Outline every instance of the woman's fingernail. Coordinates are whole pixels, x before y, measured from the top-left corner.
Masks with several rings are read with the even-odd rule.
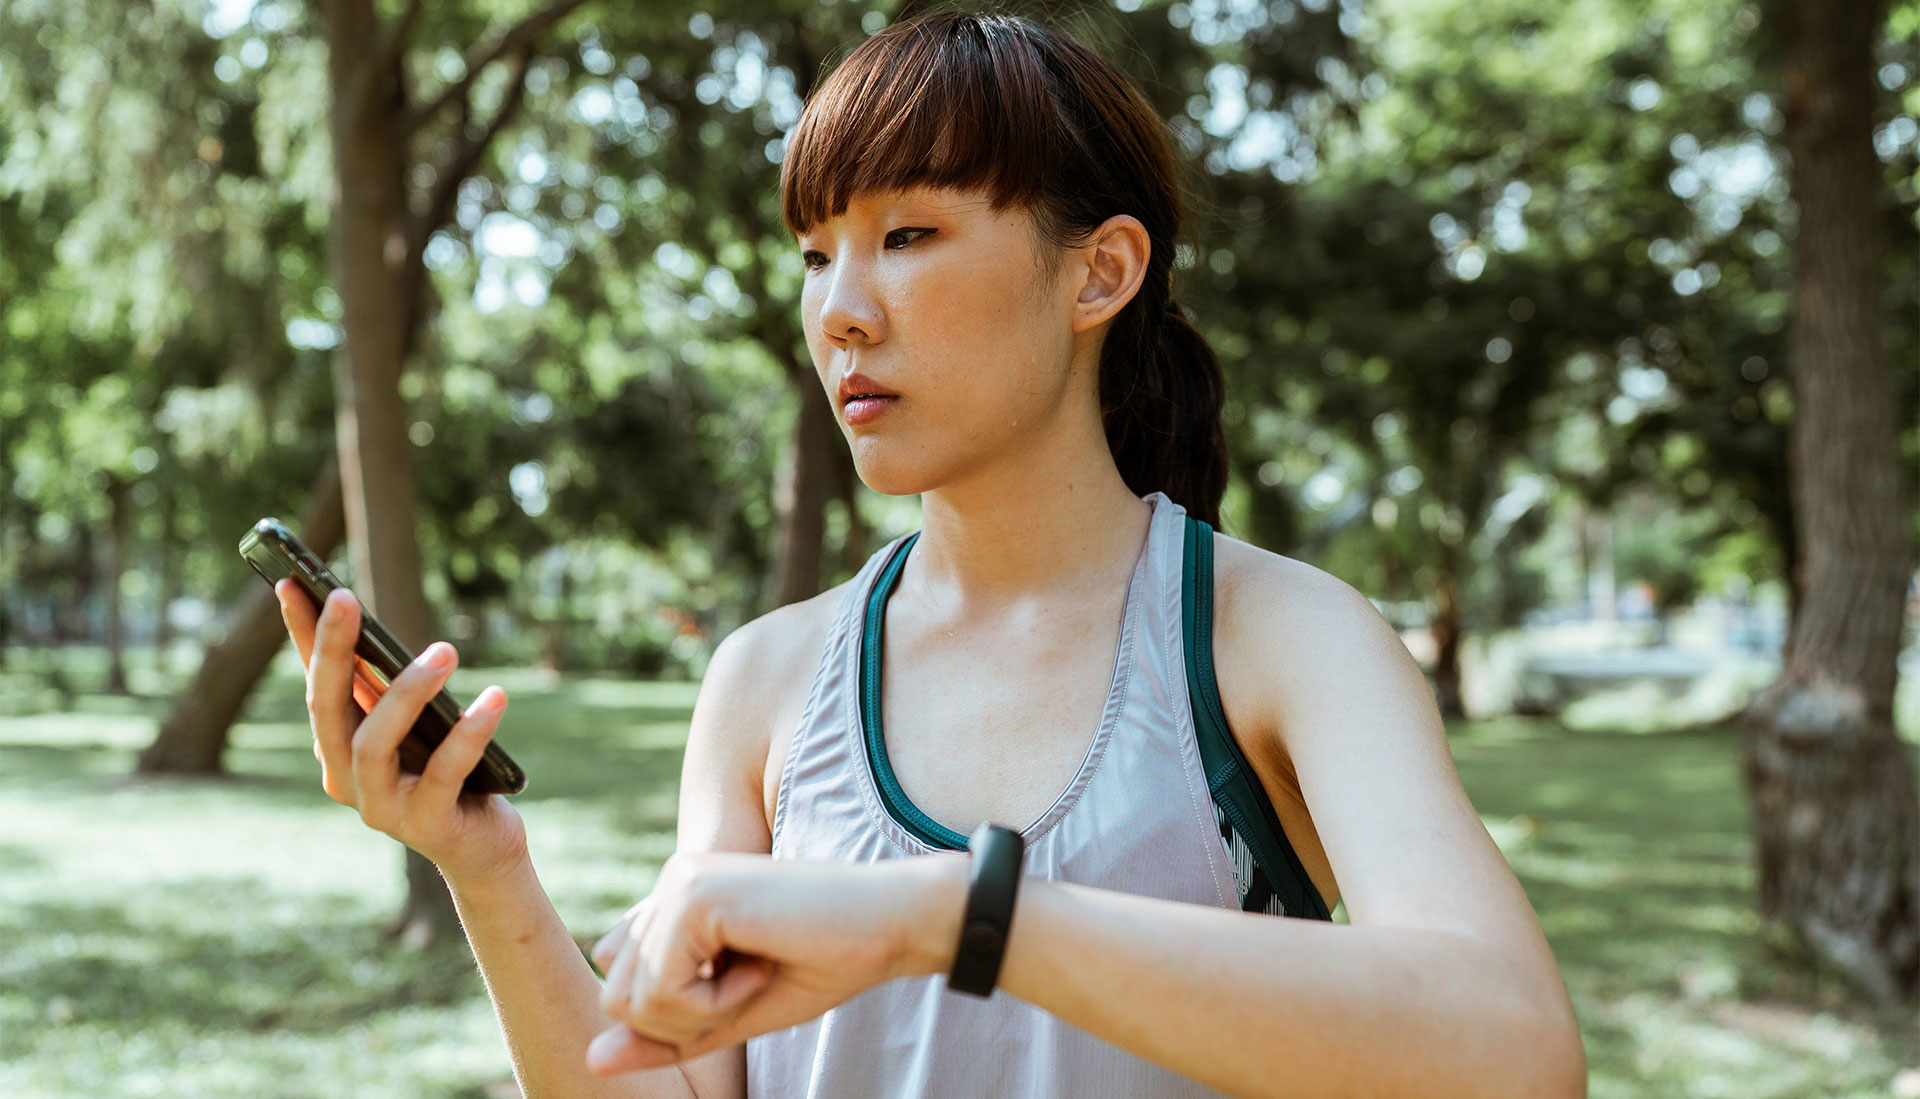
[[[338,623],[344,616],[344,600],[330,594],[325,601],[322,616],[325,621],[332,623]]]
[[[438,671],[448,666],[451,661],[452,651],[449,646],[436,645],[430,648],[423,661],[423,666],[430,671]]]

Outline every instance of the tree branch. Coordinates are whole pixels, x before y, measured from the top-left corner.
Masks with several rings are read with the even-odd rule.
[[[411,113],[405,128],[412,130],[430,120],[449,104],[464,99],[483,71],[508,53],[526,48],[540,35],[584,4],[587,0],[555,0],[551,4],[514,24],[488,41],[476,46],[466,59],[464,74],[432,100]]]
[[[423,245],[425,236],[447,220],[460,183],[471,174],[492,142],[517,113],[526,92],[526,76],[534,56],[531,46],[523,46],[514,53],[514,67],[504,99],[479,135],[467,136],[442,168],[424,212],[425,230],[421,235]]]
[[[385,37],[381,47],[384,57],[389,63],[397,61],[404,52],[410,41],[424,7],[424,0],[408,0],[406,7],[393,23]]]
[[[419,330],[418,317],[424,307],[425,264],[424,251],[433,233],[450,219],[460,184],[473,173],[484,153],[516,114],[524,99],[526,76],[534,56],[532,48],[525,44],[514,52],[514,70],[504,99],[482,131],[467,137],[471,102],[461,99],[461,139],[453,154],[437,168],[436,179],[425,201],[409,219],[407,249],[402,271],[408,290],[410,317],[406,329],[409,347]]]

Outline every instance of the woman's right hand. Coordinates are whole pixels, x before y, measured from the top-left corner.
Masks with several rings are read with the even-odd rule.
[[[317,611],[308,595],[289,579],[274,586],[284,621],[306,667],[307,703],[325,793],[336,801],[356,809],[365,824],[392,837],[436,863],[451,883],[514,870],[526,857],[524,827],[518,814],[502,795],[462,795],[462,781],[480,759],[504,712],[507,695],[498,685],[488,687],[474,700],[417,776],[400,770],[397,748],[431,698],[441,689],[457,662],[457,652],[443,641],[429,646],[382,692],[363,678],[356,684],[354,645],[360,628],[360,607],[350,591],[333,591],[323,610]]]

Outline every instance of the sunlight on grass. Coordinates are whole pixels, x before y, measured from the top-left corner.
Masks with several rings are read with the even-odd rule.
[[[55,707],[18,675],[1,684],[0,815],[9,824],[0,847],[0,1096],[494,1096],[510,1077],[504,1046],[463,946],[407,954],[386,943],[381,931],[403,897],[400,850],[320,793],[294,664],[283,658],[236,728],[228,759],[235,775],[210,781],[133,781],[127,775],[163,706],[155,698],[107,699],[81,691]],[[1895,1072],[1917,1060],[1906,1023],[1854,1007],[1832,981],[1800,975],[1764,946],[1751,895],[1752,873],[1736,741],[1729,733],[1577,731],[1544,719],[1505,718],[1454,724],[1451,742],[1461,775],[1489,831],[1520,876],[1566,976],[1587,1040],[1594,1098],[1886,1096]],[[544,677],[526,670],[462,669],[453,686],[463,700],[500,681],[513,697],[501,740],[532,776],[521,808],[541,876],[576,936],[595,938],[648,889],[672,847],[681,754],[694,685]]]

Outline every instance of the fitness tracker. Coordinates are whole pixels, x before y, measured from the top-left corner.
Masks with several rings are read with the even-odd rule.
[[[969,839],[970,882],[959,945],[948,981],[949,989],[985,998],[991,996],[1001,966],[1021,870],[1024,841],[1018,831],[998,824],[982,823]]]

